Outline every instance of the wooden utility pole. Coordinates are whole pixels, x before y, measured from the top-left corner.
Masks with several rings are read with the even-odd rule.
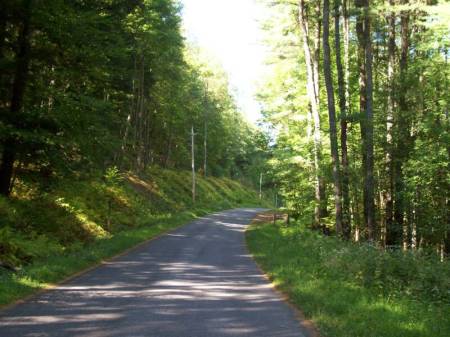
[[[195,165],[195,152],[194,148],[195,146],[194,137],[195,139],[194,127],[192,123],[191,130],[191,157],[192,177],[192,200],[194,204],[196,200],[196,184]]]
[[[263,174],[261,171],[260,175],[259,184],[259,198],[261,201],[262,197],[262,184]]]
[[[206,178],[207,170],[207,125],[206,112],[205,110],[204,128],[204,160],[203,167],[204,175]]]
[[[203,171],[204,177],[206,177],[207,171],[207,117],[208,111],[207,113],[208,108],[207,93],[208,89],[208,85],[206,82],[206,86],[204,96],[204,145],[204,154]]]

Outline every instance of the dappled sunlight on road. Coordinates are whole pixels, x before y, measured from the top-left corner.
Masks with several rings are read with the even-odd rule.
[[[161,238],[139,248],[129,254],[118,258],[53,290],[41,294],[28,303],[6,311],[0,319],[0,335],[11,336],[216,336],[278,336],[283,337],[302,336],[295,315],[271,288],[245,250],[243,231],[257,210],[233,210],[204,217]]]

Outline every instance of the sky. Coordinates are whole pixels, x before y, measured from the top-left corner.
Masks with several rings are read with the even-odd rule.
[[[253,0],[182,0],[183,6],[183,24],[187,40],[193,42],[213,55],[223,66],[228,75],[232,89],[236,94],[237,103],[248,120],[255,123],[260,116],[258,103],[255,98],[257,82],[263,75],[265,52],[262,43],[262,33],[259,22],[263,16],[263,8]]]

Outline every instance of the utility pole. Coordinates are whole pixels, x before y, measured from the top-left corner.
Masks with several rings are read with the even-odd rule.
[[[204,97],[204,160],[203,167],[204,177],[206,177],[207,171],[207,111],[208,107],[207,96],[208,85],[206,82],[206,85]]]
[[[203,169],[205,178],[206,177],[207,171],[207,125],[206,114],[206,110],[205,112],[204,129],[204,162]]]
[[[195,146],[194,137],[195,137],[194,128],[193,124],[192,123],[191,130],[191,156],[192,176],[192,200],[194,204],[196,200],[196,185],[195,166],[195,157],[194,144]]]
[[[262,184],[263,174],[261,171],[260,175],[259,186],[259,198],[261,201],[262,197]]]

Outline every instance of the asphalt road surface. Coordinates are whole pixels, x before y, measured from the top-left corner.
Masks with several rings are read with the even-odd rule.
[[[244,236],[245,227],[260,209],[236,209],[210,215],[190,223],[172,232],[141,246],[127,254],[114,259],[57,287],[36,296],[26,302],[0,312],[0,337],[82,336],[93,337],[131,337],[144,336],[167,337],[213,337],[242,336],[269,337],[307,337],[293,310],[278,295],[263,276],[246,250]]]

